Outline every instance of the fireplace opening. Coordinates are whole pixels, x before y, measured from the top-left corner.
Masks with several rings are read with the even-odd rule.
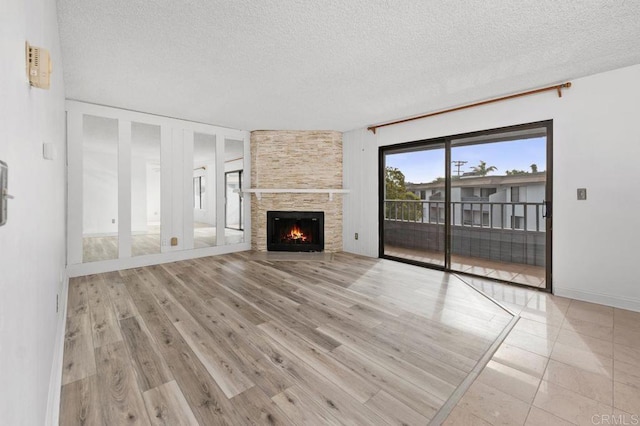
[[[267,211],[267,251],[274,251],[320,252],[324,250],[324,212],[279,211]]]

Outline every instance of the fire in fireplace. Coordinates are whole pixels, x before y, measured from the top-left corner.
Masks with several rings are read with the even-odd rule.
[[[267,251],[290,251],[309,252],[324,251],[324,212],[279,211],[267,211]]]

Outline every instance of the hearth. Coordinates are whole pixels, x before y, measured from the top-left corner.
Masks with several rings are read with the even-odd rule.
[[[274,251],[317,252],[324,251],[324,212],[280,211],[267,211],[267,251]]]

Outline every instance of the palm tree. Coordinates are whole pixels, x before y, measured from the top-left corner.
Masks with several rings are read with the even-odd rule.
[[[485,176],[490,172],[497,170],[497,167],[493,166],[488,166],[487,168],[487,164],[486,162],[481,160],[478,166],[476,166],[472,167],[472,171],[476,174],[481,176]]]

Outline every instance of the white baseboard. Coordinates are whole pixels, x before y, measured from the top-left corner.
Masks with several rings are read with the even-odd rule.
[[[47,407],[47,413],[45,423],[48,426],[57,426],[59,422],[61,391],[61,385],[63,366],[64,344],[67,310],[68,290],[69,278],[66,272],[64,272],[62,290],[58,302],[58,315],[53,357],[49,387]]]
[[[561,288],[554,286],[553,294],[578,300],[605,305],[622,309],[640,312],[640,299],[632,298],[626,298],[614,296],[609,294],[605,294],[569,288]]]

